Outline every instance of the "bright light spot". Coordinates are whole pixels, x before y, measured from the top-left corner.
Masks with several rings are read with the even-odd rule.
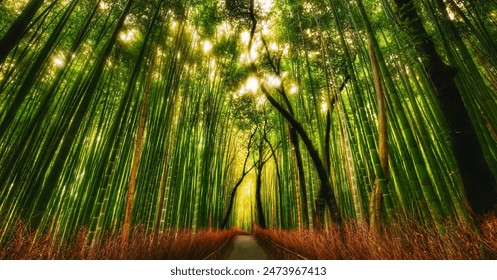
[[[54,65],[57,67],[63,67],[64,65],[65,64],[63,59],[58,57],[55,57],[53,60]]]
[[[211,68],[215,68],[216,66],[216,60],[215,59],[211,59],[209,62],[209,67]]]
[[[102,10],[107,10],[109,8],[109,4],[106,3],[102,1],[101,3],[100,1],[99,8]]]
[[[289,91],[290,94],[292,95],[296,94],[299,90],[298,86],[294,84],[295,85],[292,85]]]
[[[161,49],[157,49],[157,51],[156,56],[160,58],[160,57],[164,57],[164,54]]]
[[[208,53],[212,50],[213,46],[211,42],[207,40],[204,40],[202,43],[202,48],[204,53],[206,54]]]
[[[251,91],[253,93],[255,93],[259,88],[259,82],[257,78],[255,77],[250,77],[247,81],[245,86],[246,90]]]
[[[284,56],[288,55],[289,51],[289,45],[287,44],[285,44],[283,51],[283,55],[286,55]]]
[[[240,55],[239,62],[245,64],[246,64],[250,63],[250,59],[248,53],[243,53]]]
[[[249,32],[247,31],[245,31],[241,33],[240,37],[241,41],[244,45],[248,45],[250,41],[250,37],[251,37]]]
[[[454,20],[455,18],[454,12],[453,14],[452,11],[448,10],[448,12],[447,10],[450,20]]]
[[[278,76],[274,75],[271,75],[267,77],[267,82],[268,86],[275,88],[277,88],[281,86],[281,80]]]
[[[253,60],[257,59],[258,55],[259,55],[257,49],[254,47],[252,47],[250,51],[250,59]]]
[[[132,29],[126,32],[121,32],[120,37],[120,38],[123,42],[127,43],[131,41],[135,38],[136,32],[136,30],[134,29]]]
[[[271,42],[269,46],[269,49],[273,51],[277,51],[279,48],[277,43],[273,42]]]
[[[272,0],[256,0],[257,5],[259,6],[262,13],[267,13],[271,12],[272,9],[274,5],[274,1]]]
[[[234,94],[235,98],[237,98],[242,96],[247,92],[247,88],[246,90],[245,86],[242,86],[238,91],[238,92]]]
[[[82,173],[78,174],[76,179],[78,180],[82,178],[85,174],[84,170]]]
[[[211,59],[209,63],[209,67],[211,71],[214,71],[216,68],[216,61],[215,59]]]
[[[313,11],[313,5],[311,3],[307,2],[306,1],[303,5],[304,11],[307,13],[312,13]]]
[[[171,26],[172,29],[175,29],[178,25],[179,24],[175,21],[172,21]]]
[[[10,1],[2,1],[4,2],[3,4],[1,0],[0,3],[2,3],[2,7],[5,3],[5,7],[8,11],[12,11],[16,13],[16,14],[20,14],[25,7],[28,1],[29,0],[14,0]]]
[[[328,110],[328,103],[326,102],[322,102],[321,105],[321,111],[322,113],[326,113]]]

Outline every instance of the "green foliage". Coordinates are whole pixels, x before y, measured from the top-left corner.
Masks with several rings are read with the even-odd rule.
[[[0,209],[7,219],[0,229],[0,239],[7,237],[16,217],[21,216],[41,233],[49,232],[62,238],[70,238],[82,224],[89,227],[89,237],[98,239],[104,230],[119,231],[123,223],[132,162],[137,162],[136,191],[133,201],[132,222],[160,232],[170,229],[219,227],[225,215],[231,189],[239,175],[251,133],[257,128],[259,132],[250,148],[250,163],[259,163],[261,209],[268,227],[303,227],[308,223],[312,227],[325,178],[336,198],[339,210],[325,215],[324,223],[330,223],[332,214],[361,221],[367,220],[372,187],[381,174],[378,153],[377,103],[370,62],[371,47],[377,56],[387,107],[390,179],[382,186],[384,223],[402,219],[414,219],[423,224],[442,225],[444,221],[470,221],[462,182],[446,121],[435,88],[424,63],[431,58],[418,52],[419,42],[433,41],[437,52],[444,62],[459,70],[455,80],[469,114],[491,171],[497,175],[497,133],[496,7],[493,1],[475,4],[469,1],[417,1],[414,7],[422,20],[397,20],[393,2],[325,0],[295,1],[276,0],[267,7],[255,0],[256,31],[250,35],[252,24],[248,1],[79,1],[48,1],[42,5],[0,66]],[[23,11],[13,9],[15,1],[3,0],[0,4],[0,38]],[[139,122],[145,97],[149,98],[144,119],[142,149],[135,159]],[[250,225],[254,216],[248,211],[231,216],[228,224]],[[423,25],[429,35],[419,39],[409,29],[416,23]],[[242,90],[249,78],[258,78],[258,88]],[[325,171],[321,173],[315,165],[316,159],[323,163]],[[253,195],[248,199],[255,210]]]

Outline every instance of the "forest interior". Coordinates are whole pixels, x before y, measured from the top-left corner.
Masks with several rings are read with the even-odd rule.
[[[0,259],[223,259],[230,250],[236,235],[252,235],[275,259],[497,259],[497,0],[489,0],[107,0],[0,0]]]

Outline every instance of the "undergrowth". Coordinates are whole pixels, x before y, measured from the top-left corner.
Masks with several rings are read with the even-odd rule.
[[[138,227],[134,229],[130,239],[126,242],[122,235],[110,234],[101,242],[93,244],[87,241],[87,230],[82,228],[71,242],[57,242],[49,234],[35,238],[35,233],[27,231],[22,222],[17,222],[12,236],[0,245],[0,259],[23,260],[54,260],[58,259],[75,260],[166,260],[170,259],[181,260],[215,259],[222,258],[230,249],[231,241],[240,231],[235,229],[229,230],[204,230],[194,233],[188,230],[166,231],[154,239],[154,232]]]
[[[438,228],[423,227],[413,222],[397,224],[375,230],[371,229],[365,224],[349,222],[339,227],[331,227],[325,230],[270,230],[254,227],[253,233],[260,243],[270,251],[276,259],[340,259],[351,260],[358,259],[393,260],[397,259],[408,260],[430,259],[445,260],[468,260],[497,259],[497,217],[493,216],[482,219],[479,223],[478,231],[463,225],[447,225],[442,233]],[[87,230],[82,228],[71,242],[57,242],[48,234],[35,238],[35,233],[28,231],[22,222],[17,222],[8,240],[0,244],[0,259],[33,260],[69,259],[82,260],[160,260],[175,259],[179,260],[222,259],[230,250],[234,236],[246,233],[236,229],[228,230],[204,230],[194,233],[188,230],[167,231],[154,239],[154,233],[141,227],[136,227],[127,243],[121,235],[108,234],[102,242],[92,244],[87,241]]]
[[[378,230],[372,230],[366,225],[362,225],[354,222],[320,231],[312,230],[269,230],[258,228],[254,228],[254,234],[262,245],[271,250],[277,259],[298,259],[303,257],[308,259],[383,260],[466,260],[497,259],[497,217],[483,219],[478,232],[466,226],[461,225],[445,227],[445,232],[441,232],[435,228],[428,228],[412,223],[397,224]]]

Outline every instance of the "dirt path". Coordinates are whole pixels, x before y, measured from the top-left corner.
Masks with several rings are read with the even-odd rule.
[[[226,259],[229,260],[268,260],[269,258],[266,252],[257,242],[253,236],[245,235],[236,236],[233,242],[233,248],[232,250]]]

